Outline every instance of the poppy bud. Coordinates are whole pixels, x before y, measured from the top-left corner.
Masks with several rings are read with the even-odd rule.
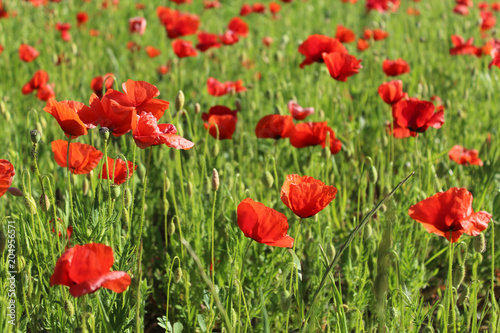
[[[486,250],[486,239],[484,233],[480,233],[478,236],[474,237],[473,242],[473,248],[475,252],[480,253],[484,253]]]
[[[192,197],[193,195],[193,185],[190,180],[189,182],[188,180],[187,194],[188,192],[189,197]]]
[[[289,291],[287,290],[285,290],[282,294],[280,298],[280,304],[282,312],[286,312],[290,309],[291,305],[291,302],[292,298]]]
[[[238,99],[236,99],[235,102],[236,110],[241,111],[242,109],[241,105],[241,101]]]
[[[23,192],[19,189],[15,187],[10,187],[6,190],[12,195],[18,197],[24,196]]]
[[[170,188],[170,181],[168,177],[165,177],[164,184],[164,189],[165,193],[169,193],[168,192]]]
[[[333,244],[329,243],[327,247],[327,255],[331,262],[333,260],[336,254],[336,250]]]
[[[367,157],[365,160],[365,164],[368,168],[368,181],[371,183],[376,183],[378,178],[378,174],[377,170],[373,164],[371,157]]]
[[[66,300],[63,307],[64,309],[64,311],[68,317],[73,317],[75,312],[73,304],[70,300]]]
[[[452,276],[453,287],[457,289],[462,283],[464,279],[465,275],[465,269],[464,265],[457,265],[453,271],[453,278]]]
[[[165,198],[164,204],[164,208],[165,214],[167,214],[170,206],[169,201],[166,199]]]
[[[86,178],[84,178],[82,186],[82,191],[84,196],[86,196],[88,194],[90,187],[90,183],[88,179]]]
[[[34,215],[36,213],[37,207],[36,209],[36,204],[32,197],[28,194],[29,195],[24,196],[24,202],[25,206],[28,210],[30,214]]]
[[[26,263],[26,261],[24,257],[22,256],[18,256],[16,262],[16,269],[18,273],[22,272],[24,270]]]
[[[45,212],[46,212],[49,210],[50,206],[50,201],[47,195],[46,194],[42,194],[40,197],[39,203],[42,211]]]
[[[175,232],[175,224],[173,222],[173,218],[167,226],[167,232],[169,236],[172,236]]]
[[[213,145],[213,149],[212,153],[213,157],[214,157],[218,156],[219,152],[219,145],[217,140],[214,146]]]
[[[124,192],[123,199],[123,205],[125,208],[129,208],[132,202],[132,196],[131,192],[129,188],[126,188]]]
[[[144,179],[146,172],[145,166],[141,163],[138,163],[137,171],[137,175],[138,175],[142,182],[144,182]],[[170,150],[173,151],[175,150]]]
[[[312,232],[310,228],[308,229],[307,229],[305,237],[306,240],[308,240],[312,239],[313,235],[312,236]]]
[[[211,190],[211,181],[209,177],[207,175],[205,181],[206,189],[206,193],[207,195],[210,194]]]
[[[220,183],[219,179],[219,175],[216,169],[214,168],[213,170],[211,182],[212,186],[212,191],[216,192],[219,188]]]
[[[181,278],[182,280],[182,275],[183,275],[181,267],[177,267],[174,273],[174,282],[176,283],[180,282]]]
[[[370,239],[373,234],[373,229],[371,225],[370,224],[366,224],[365,229],[364,235],[365,239]]]
[[[175,102],[175,107],[177,112],[180,112],[184,107],[185,98],[184,94],[181,89],[181,91],[179,91],[176,97]]]
[[[105,127],[101,127],[99,130],[99,134],[105,139],[103,140],[108,140],[109,138],[109,129]]]
[[[469,288],[465,287],[464,288],[464,289],[460,295],[458,299],[458,305],[462,306],[469,297]]]
[[[0,230],[0,256],[2,255],[6,245],[6,236],[3,230]]]
[[[114,184],[112,185],[111,186],[111,194],[113,199],[115,199],[119,198],[120,194],[121,194],[121,190],[119,185]]]
[[[263,183],[267,188],[271,188],[273,186],[274,180],[273,176],[272,175],[269,171],[266,171],[263,176]]]
[[[380,209],[381,213],[385,213],[387,210],[387,206],[384,204],[383,203],[380,207]]]
[[[35,130],[30,131],[30,135],[32,143],[35,145],[39,143],[41,139],[41,134],[38,130],[34,129]]]
[[[124,223],[127,224],[129,223],[129,213],[127,209],[123,208],[122,211],[122,218]]]
[[[201,109],[201,107],[199,103],[195,103],[195,114],[199,114]]]

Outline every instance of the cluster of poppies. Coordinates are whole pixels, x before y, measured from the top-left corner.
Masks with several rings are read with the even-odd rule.
[[[238,225],[246,237],[250,238],[258,242],[272,246],[292,248],[295,240],[287,234],[289,226],[285,215],[250,198],[246,198],[238,204],[237,213],[237,219]],[[281,189],[281,201],[296,215],[302,219],[304,219],[315,215],[325,208],[336,196],[337,190],[334,186],[327,186],[323,182],[308,176],[300,176],[296,174],[288,175]]]

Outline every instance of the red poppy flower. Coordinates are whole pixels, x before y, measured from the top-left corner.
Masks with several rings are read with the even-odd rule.
[[[308,116],[314,113],[315,112],[313,107],[309,107],[305,108],[301,107],[298,103],[292,100],[288,102],[287,106],[294,120],[303,120]]]
[[[199,42],[196,46],[196,47],[199,51],[204,52],[211,48],[217,48],[221,47],[221,45],[218,41],[218,36],[215,34],[200,31],[197,36]]]
[[[219,35],[219,38],[222,44],[227,45],[232,45],[238,42],[239,40],[238,36],[234,31],[230,30],[227,30],[223,35]]]
[[[293,131],[290,137],[290,143],[296,148],[302,148],[310,146],[321,145],[324,149],[326,146],[326,141],[327,133],[329,133],[330,139],[330,150],[332,154],[337,154],[341,149],[341,144],[340,140],[336,139],[334,131],[329,127],[327,126],[327,122],[306,122],[304,123],[300,123],[295,126]]]
[[[204,0],[203,2],[205,10],[206,9],[210,9],[221,8],[221,6],[220,2],[216,0],[212,1]]]
[[[491,3],[491,9],[494,11],[500,11],[500,2],[495,2]]]
[[[127,49],[132,52],[136,52],[140,51],[141,47],[140,45],[133,41],[129,41],[128,43],[127,41]]]
[[[264,46],[269,47],[272,45],[273,41],[273,39],[271,37],[267,36],[262,38],[262,42]]]
[[[363,31],[362,39],[367,40],[371,39],[373,36],[373,30],[369,29],[366,29],[366,27]]]
[[[89,145],[80,143],[70,143],[70,155],[69,168],[71,173],[76,174],[88,174],[96,167],[103,156],[103,153]],[[51,143],[55,161],[58,165],[64,168],[68,168],[67,157],[67,152],[68,142],[64,140],[56,140]]]
[[[58,260],[55,268],[50,280],[50,285],[64,285],[69,287],[70,294],[74,297],[79,297],[96,291],[102,287],[118,293],[125,291],[131,283],[131,278],[126,272],[120,271],[110,271],[114,261],[112,248],[103,244],[90,243],[82,246],[78,245],[67,250]]]
[[[98,30],[94,29],[90,29],[89,31],[89,35],[93,37],[98,37],[100,33],[99,32]],[[129,44],[130,42],[127,43],[127,48],[130,49],[129,46]],[[140,45],[139,48],[140,50]]]
[[[379,12],[388,12],[386,11],[396,12],[400,5],[400,0],[366,0],[366,2],[365,6],[367,10],[375,10]]]
[[[192,2],[192,0],[169,0],[177,4],[191,4]]]
[[[39,56],[39,52],[33,47],[29,45],[25,44],[21,44],[19,48],[19,57],[22,61],[26,62],[30,62],[34,60]]]
[[[157,67],[156,72],[161,76],[166,75],[170,70],[171,65],[169,64],[165,65],[161,65]]]
[[[261,138],[264,139],[268,138],[277,140],[281,138],[289,138],[294,129],[294,125],[292,116],[284,116],[276,114],[271,114],[273,115],[268,115],[259,120],[257,125],[255,131],[257,138]]]
[[[236,128],[237,118],[237,110],[233,111],[227,107],[218,105],[217,106],[211,107],[208,113],[203,113],[201,119],[205,121],[204,126],[209,132],[212,137],[217,138],[217,127],[219,134],[219,140],[232,139],[232,136]]]
[[[342,0],[343,3],[349,3],[353,4],[357,3],[358,0]]]
[[[355,33],[351,30],[339,24],[337,26],[336,34],[335,38],[339,40],[342,43],[350,43],[356,40],[356,36]]]
[[[243,4],[240,10],[239,16],[245,16],[250,14],[254,11],[253,10],[251,6],[247,4]]]
[[[269,5],[270,12],[274,15],[272,16],[275,17],[277,13],[281,10],[281,6],[277,3],[275,2],[271,2]]]
[[[88,14],[85,12],[78,12],[76,16],[77,22],[77,26],[79,27],[85,24],[88,20]]]
[[[467,6],[458,4],[454,7],[453,12],[453,13],[458,14],[464,16],[470,15],[469,14],[469,8]]]
[[[494,49],[491,54],[493,58],[488,67],[489,68],[491,69],[492,66],[496,66],[496,67],[500,68],[500,52],[499,52],[495,49]]]
[[[471,0],[455,0],[457,4],[463,5],[469,7],[473,7],[474,5],[473,1]]]
[[[215,96],[222,96],[232,92],[238,93],[241,92],[246,91],[246,89],[243,85],[243,80],[238,80],[234,82],[229,81],[224,83],[218,81],[217,79],[210,77],[207,81],[207,90],[210,95]]]
[[[308,65],[318,62],[320,63],[324,61],[322,55],[324,53],[331,53],[336,52],[348,54],[347,50],[338,39],[322,35],[311,35],[299,46],[298,51],[307,58],[300,64],[300,68],[303,68]]]
[[[449,55],[464,55],[468,54],[471,55],[480,56],[482,52],[481,49],[478,48],[473,45],[472,44],[474,39],[472,38],[468,39],[466,43],[464,40],[461,36],[457,35],[452,35],[451,38],[454,47],[450,49],[449,53],[451,54]]]
[[[489,30],[495,27],[496,23],[496,18],[492,12],[484,11],[482,12],[480,12],[481,19],[481,23],[480,28],[482,33],[483,32]]]
[[[238,17],[234,17],[229,23],[228,25],[228,29],[232,31],[237,35],[243,37],[247,37],[249,30],[248,26],[242,19]]]
[[[4,48],[0,43],[0,56],[4,50]]]
[[[253,12],[258,13],[264,13],[265,11],[265,5],[261,3],[254,3],[252,6],[252,8]]]
[[[0,159],[0,197],[1,197],[5,194],[12,183],[15,173],[13,165],[7,160],[3,159]]]
[[[362,60],[358,60],[355,56],[343,53],[335,52],[327,54],[325,52],[323,55],[323,59],[328,69],[330,74],[334,79],[339,81],[346,82],[348,77],[357,74],[362,67],[360,64]]]
[[[42,101],[47,101],[50,99],[55,98],[55,94],[53,88],[54,85],[52,84],[47,84],[40,87],[37,92],[37,98]]]
[[[183,36],[191,35],[196,33],[200,24],[200,20],[198,16],[194,14],[185,13],[165,7],[159,6],[157,9],[157,15],[162,23],[165,27],[167,32],[168,37],[172,39],[177,38]]]
[[[410,131],[409,135],[416,136],[413,134],[424,132],[430,127],[439,128],[444,124],[444,107],[441,106],[437,107],[438,112],[435,112],[435,107],[433,103],[416,99],[411,99],[407,100],[402,100],[392,106],[392,111],[395,127],[407,129]]]
[[[380,29],[374,29],[373,32],[373,37],[375,41],[378,41],[386,39],[389,35],[389,33]]]
[[[336,197],[337,189],[333,186],[328,186],[320,181],[308,176],[300,176],[296,174],[288,175],[281,189],[281,201],[298,216],[302,218],[307,218],[315,215],[322,210]]]
[[[47,84],[49,80],[49,77],[47,73],[43,70],[40,70],[36,71],[31,80],[23,86],[22,91],[23,94],[30,94],[35,90],[37,90]]]
[[[192,46],[192,45],[191,41],[187,41],[179,39],[177,39],[172,42],[172,47],[175,54],[180,58],[190,57],[194,57],[198,54],[196,50]]]
[[[140,35],[144,34],[146,29],[147,23],[146,19],[143,17],[134,17],[129,19],[129,32],[132,33],[136,33]]]
[[[474,149],[470,150],[456,144],[448,153],[449,158],[459,164],[464,165],[475,165],[482,166],[483,162],[478,158],[478,151]]]
[[[127,179],[127,175],[128,173],[128,178],[132,178],[133,172],[137,169],[137,165],[134,166],[131,161],[127,161],[127,165],[121,158],[115,159],[108,157],[106,162],[104,162],[102,172],[99,178],[106,179],[114,180],[114,184],[119,185],[123,184]],[[106,168],[109,164],[109,169]]]
[[[158,49],[152,46],[146,46],[145,50],[150,58],[154,58],[159,56],[160,54],[161,56],[161,51]]]
[[[410,71],[410,67],[407,62],[402,59],[398,59],[393,61],[391,60],[385,60],[383,63],[382,69],[387,76],[397,76],[405,73],[409,73]]]
[[[393,80],[395,81],[385,82],[378,87],[378,92],[383,101],[388,104],[392,105],[398,102],[403,98],[407,97],[407,94],[403,92],[403,84],[401,80]]]
[[[112,87],[114,83],[114,78],[112,73],[107,73],[106,75],[102,76],[97,76],[93,78],[90,84],[90,86],[94,93],[101,99],[103,95],[103,88],[104,86],[106,91],[112,88]]]
[[[133,137],[138,147],[144,149],[151,146],[164,144],[171,148],[187,150],[193,148],[194,143],[178,135],[176,135],[177,131],[174,125],[170,124],[157,124],[157,120],[151,113],[146,113],[139,117],[136,128],[133,133]]]
[[[245,198],[238,206],[237,211],[237,219],[238,225],[246,237],[250,238],[260,243],[266,244],[270,246],[293,248],[294,239],[287,234],[289,226],[285,215],[258,202],[256,202],[249,198]]]
[[[473,195],[467,189],[454,187],[444,192],[440,192],[410,207],[408,213],[411,218],[422,224],[429,233],[433,233],[444,237],[453,243],[457,242],[461,235],[465,233],[471,236],[477,236],[482,231],[487,228],[492,215],[484,211],[474,213],[472,206]]]
[[[477,5],[478,8],[482,11],[487,10],[489,6],[487,2],[479,2]]]
[[[59,32],[60,30],[62,40],[67,42],[71,40],[71,36],[69,32],[70,27],[71,29],[71,24],[67,23],[58,23],[56,24],[56,28]]]
[[[58,102],[54,99],[49,99],[46,106],[43,110],[47,112],[53,116],[57,121],[64,132],[68,135],[70,135],[74,138],[82,135],[86,135],[88,126],[80,119],[79,114],[83,110],[84,113],[88,111],[89,108],[82,103],[70,101],[64,101]]]
[[[360,51],[364,51],[370,47],[370,45],[366,40],[362,39],[358,39],[357,44],[357,50]]]

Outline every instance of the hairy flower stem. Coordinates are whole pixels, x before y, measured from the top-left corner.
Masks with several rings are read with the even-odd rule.
[[[71,181],[71,175],[69,163],[70,163],[70,147],[71,135],[69,135],[68,138],[67,157],[67,181],[68,191],[70,206],[70,218],[71,224],[74,224],[73,203],[72,202]],[[57,221],[54,222],[57,223]]]
[[[295,235],[294,242],[292,250],[295,252],[296,245],[297,243],[297,239],[300,229],[301,224],[303,220],[304,219],[300,218],[296,233]],[[296,269],[292,268],[290,278],[289,293],[292,294],[293,281],[293,277]],[[290,313],[290,308],[287,312],[286,327],[285,332],[288,332],[289,319]]]
[[[453,258],[453,250],[454,250],[452,241],[452,231],[450,231],[450,239],[448,251],[449,255],[448,277],[447,278],[448,282],[447,299],[446,309],[444,319],[445,321],[444,326],[444,331],[447,332],[448,330],[448,321],[449,311],[452,310],[452,316],[454,332],[456,332],[456,320],[455,309],[452,284],[453,284],[452,278]]]

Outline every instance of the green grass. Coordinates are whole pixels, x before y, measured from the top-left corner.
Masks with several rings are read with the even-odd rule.
[[[297,1],[283,5],[277,21],[268,14],[243,17],[251,29],[248,37],[235,45],[213,50],[194,58],[177,60],[155,12],[157,5],[171,5],[165,1],[145,1],[145,10],[135,10],[135,1],[121,0],[118,8],[101,9],[100,2],[64,1],[37,8],[23,1],[6,0],[4,5],[18,16],[0,20],[0,43],[5,49],[0,56],[0,159],[8,159],[17,170],[13,185],[34,199],[36,210],[27,209],[22,198],[7,194],[0,199],[0,226],[6,234],[8,221],[16,221],[16,255],[21,264],[16,275],[17,325],[9,325],[5,309],[8,301],[7,250],[1,255],[0,328],[5,332],[31,331],[73,332],[84,326],[92,332],[163,331],[158,325],[167,321],[178,332],[245,332],[300,332],[307,317],[308,332],[382,331],[393,332],[419,332],[430,326],[441,332],[455,330],[444,325],[448,262],[448,241],[430,233],[408,216],[408,207],[425,198],[454,186],[468,188],[474,195],[474,209],[492,212],[494,221],[499,215],[500,162],[498,144],[500,123],[498,96],[500,69],[487,67],[491,57],[449,56],[452,33],[475,38],[477,46],[486,41],[480,38],[477,7],[465,18],[452,13],[452,1],[403,2],[397,14],[366,13],[363,0],[352,6],[336,0]],[[74,219],[71,245],[97,242],[112,246],[115,256],[114,270],[126,270],[132,277],[132,285],[121,295],[105,289],[74,299],[65,287],[48,284],[57,260],[66,248],[65,239],[56,237],[48,222],[56,217],[63,220],[62,230],[71,223],[66,171],[55,163],[49,143],[66,138],[55,120],[42,110],[46,103],[20,92],[38,68],[46,70],[55,86],[56,99],[89,102],[91,78],[113,72],[119,85],[129,79],[146,81],[157,86],[163,99],[172,105],[160,122],[172,122],[183,136],[197,144],[190,151],[174,151],[166,147],[154,147],[149,165],[142,247],[137,246],[140,228],[143,182],[138,173],[117,192],[111,191],[111,209],[106,200],[95,200],[98,173],[95,169],[88,181],[84,175],[72,176]],[[289,173],[312,176],[338,188],[337,198],[319,214],[302,222],[295,252],[248,241],[237,226],[236,207],[247,196],[287,215],[293,237],[300,221],[280,201],[280,188]],[[454,267],[464,263],[467,275],[461,287],[454,291],[454,304],[467,288],[470,297],[455,308],[456,332],[499,331],[500,325],[498,302],[499,228],[493,220],[485,232],[487,247],[485,254],[474,253],[471,237],[464,235],[455,246]],[[397,139],[388,136],[384,124],[391,119],[391,110],[378,96],[377,87],[388,79],[382,71],[382,60],[403,58],[411,65],[411,72],[400,77],[409,96],[429,100],[433,94],[441,97],[446,108],[443,128],[431,129],[415,138]],[[350,52],[363,60],[360,72],[345,83],[333,81],[324,65],[316,64],[300,69],[301,56],[296,47],[312,33],[334,36],[337,23],[354,30],[360,36],[365,28],[379,27],[391,33],[389,39],[373,43],[366,52],[357,52],[354,43],[347,46]],[[326,159],[321,147],[293,148],[287,140],[257,140],[254,130],[259,118],[276,111],[287,115],[286,103],[291,99],[317,109],[309,121],[327,121],[343,144],[341,152]],[[217,142],[205,132],[201,115],[194,112],[197,102],[203,112],[218,104],[234,108],[236,98],[242,103],[234,139]],[[200,15],[202,31],[223,33],[229,20],[238,14],[243,1],[222,1],[222,9],[203,11],[201,1],[177,7]],[[113,158],[120,154],[146,167],[148,150],[136,149],[130,133],[111,140],[107,153]],[[412,172],[416,174],[380,207],[329,270],[333,246],[337,252],[363,218],[401,181]],[[211,76],[223,81],[242,79],[248,91],[235,96],[213,97],[206,92],[206,80]],[[39,169],[52,204],[49,212],[43,212],[38,204],[42,189],[32,166],[30,131],[37,128],[43,135],[37,149]],[[456,144],[479,150],[484,167],[459,166],[448,159],[447,152]],[[23,41],[37,48],[41,54],[34,62],[22,63],[16,52]],[[148,21],[144,36],[129,35],[128,18],[143,15]],[[103,150],[105,144],[96,129],[77,140]],[[63,42],[54,26],[56,22],[71,22],[72,42]],[[174,101],[179,89],[185,93],[187,116],[175,115]],[[369,183],[364,160],[370,155],[378,172],[378,181]],[[126,221],[122,197],[127,186],[135,198]],[[211,191],[210,178],[215,167],[221,177],[218,192]],[[75,15],[86,10],[90,18],[85,27],[77,28]],[[144,50],[148,44],[161,49],[162,56],[150,60]],[[159,78],[156,67],[170,60],[173,66],[168,74]],[[141,52],[131,53],[125,46],[129,40],[141,44]],[[291,290],[289,311],[281,307],[285,290]],[[269,189],[263,179],[266,170],[272,174],[275,182]],[[212,235],[215,239],[213,277],[210,273]],[[53,60],[63,52],[68,62],[56,67]],[[265,35],[274,38],[271,48],[265,48],[261,41]],[[255,62],[255,67],[247,70],[240,64],[245,58]],[[421,16],[407,16],[407,7],[419,8]],[[175,284],[174,272],[180,266],[183,277]],[[100,30],[100,37],[90,37],[89,28]],[[74,307],[74,313],[65,310],[69,301]],[[91,188],[84,194],[84,183],[90,181]],[[176,225],[170,236],[167,225]],[[315,295],[324,277],[324,287]],[[195,35],[184,38],[196,42]],[[491,144],[484,143],[491,133]]]

